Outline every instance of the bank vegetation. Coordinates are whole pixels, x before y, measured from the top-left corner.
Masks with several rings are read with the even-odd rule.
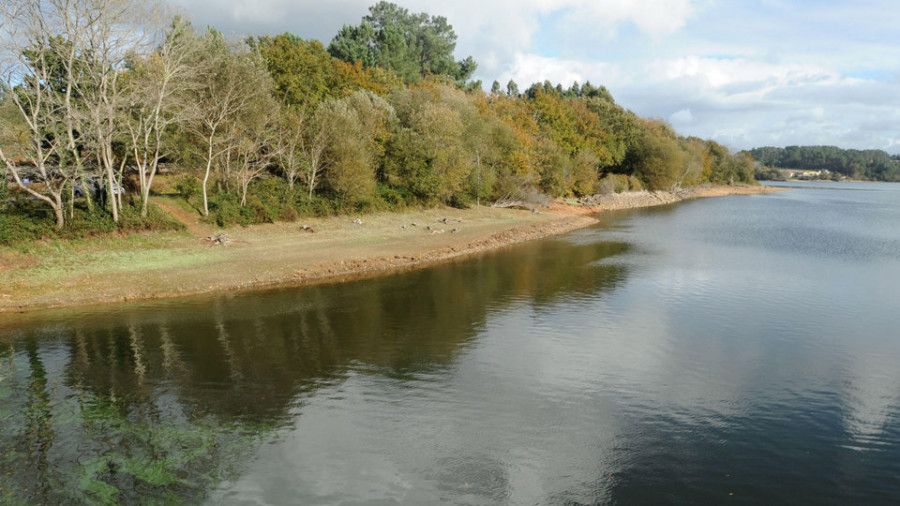
[[[2,4],[0,45],[0,158],[5,176],[0,179],[0,244],[46,237],[71,237],[137,230],[178,228],[182,225],[152,203],[159,193],[178,193],[205,221],[220,226],[294,220],[303,216],[449,206],[540,204],[562,195],[578,197],[633,190],[673,190],[708,183],[753,183],[753,160],[748,152],[734,153],[714,141],[680,136],[664,121],[641,118],[617,104],[606,88],[588,83],[564,86],[543,81],[522,89],[513,81],[486,87],[471,78],[478,64],[471,57],[455,60],[456,36],[446,18],[410,11],[385,1],[372,6],[359,25],[343,27],[328,45],[288,33],[233,39],[212,28],[198,29],[163,3],[132,0],[8,0]]]

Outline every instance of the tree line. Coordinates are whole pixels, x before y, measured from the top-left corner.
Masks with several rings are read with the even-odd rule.
[[[27,214],[25,201],[50,209],[57,228],[71,226],[79,216],[100,216],[119,224],[122,213],[146,220],[162,163],[179,167],[178,189],[204,215],[221,224],[291,219],[299,214],[442,204],[463,206],[645,188],[667,190],[708,182],[753,182],[753,160],[748,152],[734,153],[714,141],[680,136],[664,121],[641,118],[617,104],[603,85],[535,83],[522,92],[514,81],[482,91],[482,83],[469,80],[478,64],[470,57],[455,60],[456,35],[446,18],[413,12],[386,1],[374,5],[358,26],[344,26],[327,45],[290,34],[231,39],[214,29],[197,30],[184,18],[171,15],[165,4],[133,0],[11,0],[2,6],[2,85],[0,94],[0,160],[5,166],[6,215]]]
[[[784,148],[772,147],[753,148],[750,152],[759,163],[765,166],[779,168],[805,170],[827,170],[836,175],[854,179],[882,181],[900,181],[900,160],[881,150],[867,150],[843,149],[833,146],[789,146]]]

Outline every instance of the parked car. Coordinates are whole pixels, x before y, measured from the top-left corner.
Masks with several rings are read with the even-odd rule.
[[[87,190],[93,198],[100,194],[106,192],[106,181],[98,178],[90,178],[85,181],[86,185],[82,185],[82,183],[75,183],[73,186],[74,194],[76,198],[80,198],[85,197],[85,190]],[[126,192],[124,187],[120,187],[117,183],[113,183],[113,190],[115,194],[124,195]]]

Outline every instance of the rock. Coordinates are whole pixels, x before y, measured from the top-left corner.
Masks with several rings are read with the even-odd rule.
[[[228,238],[226,234],[222,233],[223,234],[218,234],[214,236],[209,236],[204,239],[213,243],[214,244],[226,246],[233,241],[229,238]]]

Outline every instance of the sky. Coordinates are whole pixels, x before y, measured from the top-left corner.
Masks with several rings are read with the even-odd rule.
[[[495,79],[504,87],[511,78],[523,90],[533,83],[548,80],[566,87],[575,82],[607,86],[618,103],[643,117],[667,119],[680,134],[712,139],[738,150],[762,146],[827,145],[859,149],[881,149],[900,155],[900,9],[897,0],[530,0],[400,0],[396,3],[412,11],[445,16],[458,35],[457,59],[472,55],[479,65],[475,75],[488,89]],[[212,25],[226,33],[259,35],[288,32],[327,44],[344,24],[357,25],[375,0],[169,0],[186,11],[196,26]]]

